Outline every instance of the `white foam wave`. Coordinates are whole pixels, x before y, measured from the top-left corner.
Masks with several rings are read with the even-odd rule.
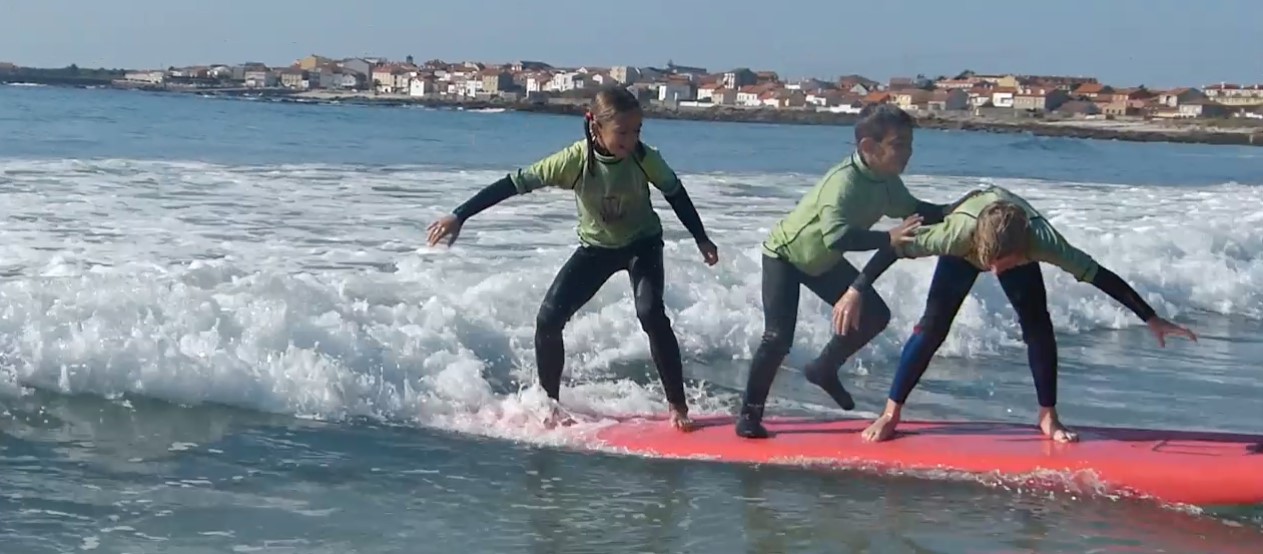
[[[287,166],[253,167],[127,160],[0,160],[0,178],[10,216],[0,229],[0,352],[7,379],[0,379],[0,391],[21,384],[76,393],[139,393],[178,402],[215,402],[315,417],[375,416],[489,433],[536,421],[546,406],[533,381],[532,327],[542,294],[574,246],[573,199],[565,193],[545,191],[512,199],[472,220],[454,249],[422,247],[427,223],[503,173],[424,167]],[[1263,212],[1240,209],[1263,201],[1263,188],[1234,184],[1188,189],[1108,186],[1005,180],[1001,183],[1030,198],[1075,242],[1127,279],[1164,315],[1199,310],[1263,317]],[[813,175],[685,175],[685,179],[724,258],[717,268],[706,267],[665,202],[656,200],[668,230],[666,302],[686,357],[748,359],[762,331],[759,244],[770,225],[790,208]],[[567,327],[568,375],[577,381],[562,390],[566,404],[595,413],[651,413],[665,408],[624,275],[613,279]],[[970,357],[1019,343],[1016,321],[993,277],[981,278],[941,353]],[[934,261],[900,261],[877,284],[895,314],[892,328],[861,354],[862,363],[892,359],[923,305]],[[1133,316],[1097,291],[1050,267],[1045,271],[1054,323],[1070,332],[1137,324]],[[791,366],[811,356],[829,336],[826,306],[805,292]],[[923,198],[946,202],[980,182],[972,178],[909,177],[909,185]],[[699,413],[726,412],[737,394],[699,385],[691,389]],[[632,361],[646,368],[633,378],[618,378],[618,365]]]

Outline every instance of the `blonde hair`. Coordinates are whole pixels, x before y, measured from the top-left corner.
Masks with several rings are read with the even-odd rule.
[[[594,151],[595,140],[592,130],[593,122],[605,125],[612,124],[617,117],[624,114],[639,112],[642,108],[638,98],[623,86],[611,85],[602,88],[595,96],[591,107],[585,117],[584,130],[587,142],[587,170],[590,175],[595,171],[595,155]]]
[[[987,206],[979,215],[972,237],[972,252],[976,260],[985,267],[997,260],[1013,254],[1026,253],[1029,242],[1029,219],[1027,213],[1018,205],[1005,201],[1000,201]]]

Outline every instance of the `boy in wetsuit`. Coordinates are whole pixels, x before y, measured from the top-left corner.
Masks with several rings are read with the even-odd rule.
[[[801,198],[795,209],[775,225],[763,244],[762,271],[762,299],[766,329],[751,363],[744,400],[736,426],[737,435],[748,438],[765,438],[769,435],[761,423],[765,401],[780,365],[792,347],[796,324],[800,289],[803,284],[827,304],[835,305],[859,271],[842,256],[845,252],[871,250],[907,242],[921,222],[939,222],[948,207],[920,201],[909,192],[900,178],[911,156],[914,123],[909,114],[892,104],[867,105],[859,115],[854,132],[856,151],[835,166]],[[842,409],[854,409],[854,401],[838,379],[837,372],[842,364],[886,327],[891,313],[879,295],[870,289],[866,291],[864,325],[843,333],[839,326],[840,312],[834,311],[835,334],[804,371],[807,380],[823,389]],[[883,216],[906,220],[888,231],[869,230]]]
[[[588,302],[614,273],[625,270],[630,275],[637,317],[649,340],[650,348],[670,409],[670,424],[684,432],[693,429],[683,388],[682,361],[678,342],[664,307],[663,231],[660,219],[652,207],[649,186],[659,189],[694,239],[705,263],[713,266],[718,260],[717,248],[708,237],[682,182],[657,150],[639,141],[643,115],[639,100],[622,86],[608,86],[599,91],[584,122],[585,138],[490,185],[429,227],[430,246],[449,236],[448,245],[456,239],[466,219],[510,197],[550,186],[574,191],[579,215],[578,233],[581,244],[556,275],[544,298],[536,319],[535,352],[539,382],[553,403],[552,423],[567,423],[557,404],[564,365],[563,328],[578,310]]]
[[[968,193],[941,223],[921,228],[913,240],[877,251],[840,302],[844,314],[843,327],[849,329],[863,327],[865,295],[876,278],[898,258],[939,257],[922,317],[904,347],[883,414],[861,434],[865,441],[881,441],[890,438],[898,425],[904,403],[948,333],[956,313],[981,271],[994,272],[1017,314],[1039,403],[1039,424],[1042,432],[1057,442],[1073,442],[1078,435],[1061,423],[1056,410],[1057,346],[1047,306],[1047,296],[1039,262],[1051,263],[1072,275],[1077,281],[1090,283],[1141,317],[1164,348],[1166,335],[1182,336],[1197,341],[1193,333],[1160,317],[1125,281],[1064,239],[1042,215],[1019,196],[999,186]]]

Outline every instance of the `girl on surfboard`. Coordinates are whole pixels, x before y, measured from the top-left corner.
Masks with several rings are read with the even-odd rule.
[[[1022,198],[1006,189],[994,187],[969,192],[941,223],[922,227],[910,242],[878,250],[839,302],[842,315],[839,332],[856,328],[863,313],[864,291],[871,290],[873,281],[898,258],[939,257],[923,315],[903,349],[884,412],[861,434],[864,440],[872,442],[890,439],[900,420],[901,408],[946,336],[957,312],[980,272],[994,272],[1018,316],[1039,403],[1039,425],[1043,433],[1057,442],[1076,442],[1078,435],[1060,422],[1056,409],[1057,349],[1039,262],[1054,264],[1081,282],[1090,283],[1131,310],[1146,323],[1163,348],[1169,335],[1198,340],[1191,331],[1159,317],[1129,284],[1062,237],[1051,224]]]
[[[600,89],[584,122],[585,137],[558,151],[487,186],[463,204],[429,226],[428,242],[432,246],[446,238],[449,246],[456,240],[465,220],[512,196],[551,186],[573,191],[577,199],[579,246],[561,268],[546,293],[537,316],[534,342],[539,382],[554,404],[549,424],[555,424],[562,415],[557,404],[564,363],[563,329],[572,316],[597,293],[612,275],[625,269],[630,276],[638,319],[649,340],[651,353],[669,404],[671,425],[686,432],[693,427],[684,393],[682,363],[678,342],[663,304],[664,277],[662,224],[651,204],[649,184],[659,189],[694,239],[705,263],[712,266],[718,262],[717,248],[710,239],[680,179],[657,150],[640,141],[643,114],[638,99],[621,85]]]

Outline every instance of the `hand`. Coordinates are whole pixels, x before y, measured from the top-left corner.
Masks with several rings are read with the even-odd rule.
[[[447,242],[448,246],[454,243],[459,235],[462,226],[462,222],[454,215],[449,214],[429,225],[428,230],[428,242],[429,246],[434,246],[445,237],[451,236]]]
[[[897,248],[902,245],[912,242],[914,236],[916,231],[921,225],[923,219],[919,214],[915,214],[903,220],[901,224],[888,231],[890,238],[890,242],[891,246]]]
[[[833,307],[833,327],[836,335],[845,335],[849,331],[858,329],[860,316],[862,309],[862,294],[854,288],[848,288],[843,295]]]
[[[704,262],[709,266],[714,266],[718,261],[718,254],[716,245],[708,239],[704,239],[697,242],[698,249],[702,254]]]
[[[1165,338],[1167,335],[1182,336],[1191,340],[1197,342],[1196,335],[1188,329],[1172,323],[1160,317],[1155,316],[1147,322],[1150,332],[1154,334],[1159,343],[1160,347],[1165,347],[1166,343]]]

